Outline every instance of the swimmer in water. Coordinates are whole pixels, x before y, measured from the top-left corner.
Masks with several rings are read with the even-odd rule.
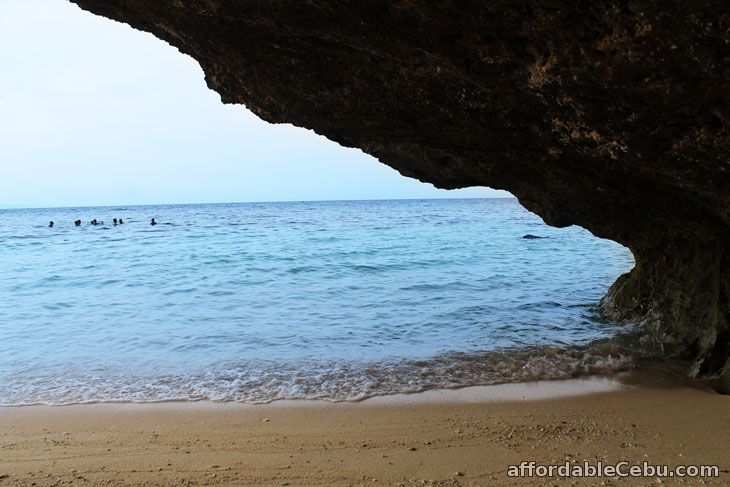
[[[54,226],[54,222],[52,221],[50,221],[48,226],[49,228],[53,228]]]
[[[115,218],[113,220],[113,225],[116,226],[118,225],[118,220],[119,219]]]
[[[122,225],[120,224],[124,224],[124,222],[122,218],[119,219],[119,224]]]
[[[157,222],[155,218],[152,218],[150,224],[150,225],[154,226],[157,225]]]
[[[82,223],[82,221],[81,220],[77,220],[74,222],[76,227],[80,227]]]

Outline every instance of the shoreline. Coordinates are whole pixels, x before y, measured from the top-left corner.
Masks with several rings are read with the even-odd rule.
[[[359,400],[295,399],[278,399],[268,402],[219,401],[207,399],[175,399],[155,401],[95,401],[76,403],[48,404],[19,404],[0,405],[0,419],[4,409],[46,408],[53,409],[91,406],[158,407],[188,407],[215,407],[220,406],[231,407],[252,408],[269,406],[310,407],[333,405],[412,405],[434,403],[456,404],[463,403],[486,403],[525,400],[529,401],[570,397],[614,391],[630,386],[618,375],[626,372],[607,375],[590,375],[566,379],[530,381],[498,384],[429,389],[424,391],[375,395]]]
[[[608,392],[639,386],[682,386],[713,390],[709,383],[687,378],[686,365],[674,362],[637,361],[632,368],[600,374],[587,374],[565,379],[547,379],[480,385],[427,389],[422,391],[378,394],[355,400],[336,400],[312,398],[276,399],[266,402],[222,401],[205,398],[197,399],[174,399],[131,401],[133,400],[75,402],[55,404],[38,403],[28,404],[0,404],[0,418],[4,409],[25,408],[61,408],[91,406],[98,405],[140,407],[148,405],[162,407],[166,405],[173,406],[197,405],[201,407],[215,407],[219,405],[233,407],[294,406],[355,405],[387,405],[391,404],[412,405],[427,403],[486,403],[524,400],[528,401],[565,398]]]
[[[730,460],[724,447],[730,443],[730,396],[722,396],[697,385],[675,380],[670,373],[651,371],[627,374],[619,380],[581,379],[532,384],[511,384],[373,398],[353,403],[335,403],[320,401],[284,401],[266,404],[195,402],[139,403],[103,403],[61,406],[0,407],[0,485],[365,485],[543,485],[545,478],[517,479],[506,476],[508,466],[527,459],[541,463],[642,461],[671,465],[718,464],[721,477],[703,481],[721,486],[730,481]],[[621,479],[619,483],[645,485],[656,479]],[[573,479],[577,485],[595,485],[595,479]],[[617,484],[617,479],[606,478],[607,485]],[[664,382],[647,373],[667,378]]]

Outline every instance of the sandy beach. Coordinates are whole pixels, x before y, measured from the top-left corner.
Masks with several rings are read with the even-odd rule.
[[[378,398],[357,403],[282,402],[266,405],[219,404],[215,403],[103,404],[54,407],[33,406],[0,409],[0,485],[496,485],[658,485],[727,485],[730,481],[730,398],[699,387],[651,377],[653,387],[629,375],[622,382],[599,378],[486,387]],[[720,478],[687,479],[626,478],[570,479],[510,478],[506,469],[524,460],[555,464],[603,461],[677,465],[714,464],[720,467]]]

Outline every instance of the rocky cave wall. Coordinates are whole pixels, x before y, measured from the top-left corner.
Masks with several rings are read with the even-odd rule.
[[[528,208],[553,226],[577,225],[631,248],[637,267],[614,284],[603,302],[603,310],[612,318],[642,320],[646,336],[665,357],[693,360],[696,372],[715,377],[719,388],[730,390],[730,187],[730,1],[432,0],[159,0],[71,0],[82,8],[154,34],[200,62],[209,87],[218,92],[225,103],[241,103],[270,123],[288,123],[309,128],[347,147],[358,147],[406,175],[446,188],[484,185],[509,190]]]

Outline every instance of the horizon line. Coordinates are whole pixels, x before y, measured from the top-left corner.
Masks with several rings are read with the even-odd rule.
[[[168,203],[130,204],[114,204],[92,205],[66,206],[26,206],[22,204],[18,205],[6,205],[0,204],[0,210],[36,210],[102,208],[127,207],[182,206],[205,205],[219,205],[256,204],[267,203],[271,204],[282,203],[313,203],[336,202],[357,202],[380,201],[417,201],[440,200],[470,200],[493,199],[518,199],[514,196],[486,196],[484,197],[446,197],[424,198],[370,198],[309,200],[269,200],[247,201],[217,202]]]

